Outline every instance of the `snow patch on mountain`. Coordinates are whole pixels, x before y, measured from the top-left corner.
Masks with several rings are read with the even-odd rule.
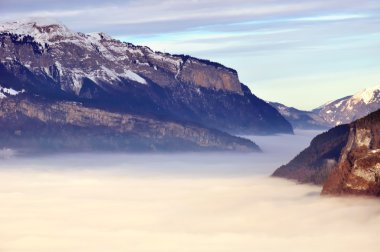
[[[74,44],[79,47],[85,49],[91,53],[98,53],[108,61],[112,63],[129,59],[127,52],[140,55],[144,55],[140,48],[132,48],[127,44],[116,40],[104,33],[90,33],[86,34],[74,32],[69,29],[58,21],[49,19],[32,19],[20,20],[0,24],[0,32],[5,32],[20,35],[19,40],[22,40],[24,36],[29,36],[33,37],[34,41],[42,45],[56,46],[59,47],[63,44],[68,43]],[[98,67],[92,68],[76,68],[65,66],[65,62],[60,62],[56,61],[54,64],[58,71],[60,76],[69,75],[67,79],[71,81],[71,85],[74,91],[78,93],[82,86],[84,77],[90,79],[96,83],[100,82],[110,82],[121,81],[121,77],[141,84],[147,84],[146,80],[138,74],[131,70],[125,67],[116,71],[106,64],[96,62]],[[49,75],[48,66],[41,70]],[[79,59],[81,61],[89,59],[89,54],[84,57]],[[27,68],[31,68],[30,64],[23,62]]]
[[[64,25],[56,20],[32,18],[31,19],[12,21],[0,24],[0,32],[7,32],[15,34],[28,36],[32,36],[37,43],[43,44],[47,43],[48,44],[59,38],[77,37],[77,33],[71,31]]]
[[[121,78],[124,78],[137,82],[141,84],[147,84],[146,80],[136,73],[130,70],[125,69],[123,73],[118,73],[102,65],[101,69],[87,74],[83,72],[82,73],[82,77],[86,77],[90,79],[96,83],[100,80],[101,81],[107,80],[112,82],[113,81],[121,81],[120,77]]]
[[[146,80],[137,74],[132,71],[128,70],[127,69],[125,73],[124,73],[127,78],[131,80],[135,81],[142,84],[147,84]]]
[[[15,90],[11,88],[6,88],[1,85],[0,86],[0,99],[3,99],[9,96],[15,96],[19,94],[24,92],[24,90],[20,91]]]

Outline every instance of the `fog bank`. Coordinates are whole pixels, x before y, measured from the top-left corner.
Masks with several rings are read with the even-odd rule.
[[[296,184],[292,182],[268,177],[278,164],[287,160],[289,155],[305,147],[307,135],[299,134],[295,136],[261,137],[257,142],[264,141],[263,150],[273,144],[272,149],[265,154],[233,154],[227,153],[163,155],[70,155],[18,160],[4,160],[0,162],[0,252],[7,252],[88,252],[179,252],[215,252],[290,251],[294,252],[335,251],[378,251],[378,234],[380,230],[380,201],[371,199],[347,198],[328,198],[319,196],[320,187]],[[283,142],[287,138],[292,139],[292,145],[285,149],[289,142]]]
[[[159,252],[178,251],[200,252],[223,251],[347,251],[378,251],[377,242],[380,229],[380,203],[374,200],[323,198],[319,197],[320,188],[311,186],[297,185],[287,181],[257,176],[242,178],[197,178],[133,177],[102,171],[33,172],[1,171],[0,198],[0,251],[39,251],[43,252],[60,251],[135,251],[155,251]]]

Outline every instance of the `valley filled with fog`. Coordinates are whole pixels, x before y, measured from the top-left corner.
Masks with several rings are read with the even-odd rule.
[[[319,196],[320,187],[308,185],[299,185],[287,180],[270,178],[270,174],[282,164],[287,162],[308,145],[311,140],[319,131],[297,131],[296,135],[256,136],[251,138],[262,148],[263,153],[226,153],[140,154],[76,154],[29,158],[0,160],[0,252],[16,251],[41,252],[62,251],[163,252],[178,251],[185,252],[306,251],[378,251],[377,235],[380,230],[380,205],[378,200],[359,198],[332,198]]]

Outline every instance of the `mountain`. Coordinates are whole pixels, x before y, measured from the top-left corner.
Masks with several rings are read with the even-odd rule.
[[[325,104],[311,111],[304,111],[275,102],[269,102],[270,105],[277,109],[278,112],[286,119],[290,122],[293,128],[304,129],[327,129],[338,125],[350,123],[371,113],[379,109],[380,109],[380,86],[377,86],[365,89],[351,96],[344,97],[334,101]]]
[[[188,124],[179,124],[174,122],[162,121],[142,116],[107,111],[85,106],[77,102],[65,101],[53,101],[38,97],[29,97],[25,100],[25,94],[17,94],[13,93],[4,98],[0,99],[0,149],[13,149],[23,154],[58,152],[97,151],[170,151],[207,150],[248,151],[260,151],[259,147],[249,140],[237,137],[215,130]]]
[[[325,129],[329,128],[329,124],[322,118],[317,114],[313,112],[300,110],[293,107],[288,107],[283,104],[275,102],[269,102],[270,105],[277,109],[278,112],[286,119],[290,122],[293,128],[302,129],[313,129],[318,130]]]
[[[332,126],[348,123],[350,123],[369,114],[370,113],[380,109],[380,86],[376,86],[374,87],[365,89],[351,96],[349,96],[327,103],[316,109],[312,111],[317,114]]]
[[[303,183],[323,184],[332,170],[339,160],[340,154],[348,139],[349,127],[348,125],[340,125],[325,132],[317,136],[311,141],[310,145],[287,164],[280,167],[272,175],[276,177],[281,177],[298,181],[298,182]]]
[[[342,151],[339,162],[327,180],[323,187],[322,194],[332,194],[337,195],[346,194],[365,195],[380,196],[380,110],[377,111],[361,119],[350,125],[350,131],[347,143]]]
[[[380,147],[380,109],[371,114],[350,124],[340,125],[314,138],[309,146],[286,165],[279,167],[273,174],[273,176],[297,180],[302,183],[313,183],[323,185],[323,189],[322,194],[352,194],[380,196],[380,157],[379,153]]]
[[[39,96],[54,101],[68,101],[80,103],[84,106],[116,113],[125,113],[153,118],[157,120],[174,122],[179,124],[188,123],[236,134],[259,134],[292,133],[292,127],[284,117],[264,101],[253,95],[247,86],[241,84],[236,71],[217,63],[184,55],[174,55],[153,51],[149,48],[119,41],[103,33],[93,33],[85,34],[72,31],[62,24],[29,20],[21,22],[8,22],[0,25],[0,84],[5,88],[19,92],[23,90],[24,94]]]

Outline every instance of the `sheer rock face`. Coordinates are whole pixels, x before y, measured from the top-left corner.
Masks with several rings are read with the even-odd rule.
[[[342,152],[338,166],[329,177],[323,188],[322,194],[347,194],[370,195],[380,196],[380,110],[364,118],[357,121],[351,125],[349,137],[346,145]]]
[[[172,55],[153,51],[147,47],[137,46],[116,40],[103,33],[86,34],[74,32],[60,24],[43,24],[33,21],[28,22],[15,22],[0,24],[0,85],[20,91],[24,90],[28,93],[46,97],[57,100],[67,100],[79,102],[106,110],[153,116],[173,121],[184,122],[191,122],[233,133],[255,134],[292,133],[292,127],[276,110],[252,94],[248,88],[240,83],[237,72],[220,64],[183,55]]]
[[[70,102],[52,102],[41,99],[23,99],[19,96],[0,100],[1,109],[0,114],[0,136],[1,142],[0,147],[15,149],[28,152],[33,151],[89,151],[96,150],[119,151],[158,151],[213,150],[242,151],[260,151],[259,147],[252,142],[248,140],[232,136],[222,132],[191,125],[186,125],[133,115],[110,112],[98,109],[85,107],[80,103]]]
[[[274,172],[273,176],[283,177],[297,180],[302,183],[313,183],[323,185],[323,189],[322,194],[331,194],[335,195],[348,194],[361,195],[380,196],[380,110],[350,124],[338,126],[320,135],[313,139],[309,147],[302,152],[288,164],[279,168]]]

